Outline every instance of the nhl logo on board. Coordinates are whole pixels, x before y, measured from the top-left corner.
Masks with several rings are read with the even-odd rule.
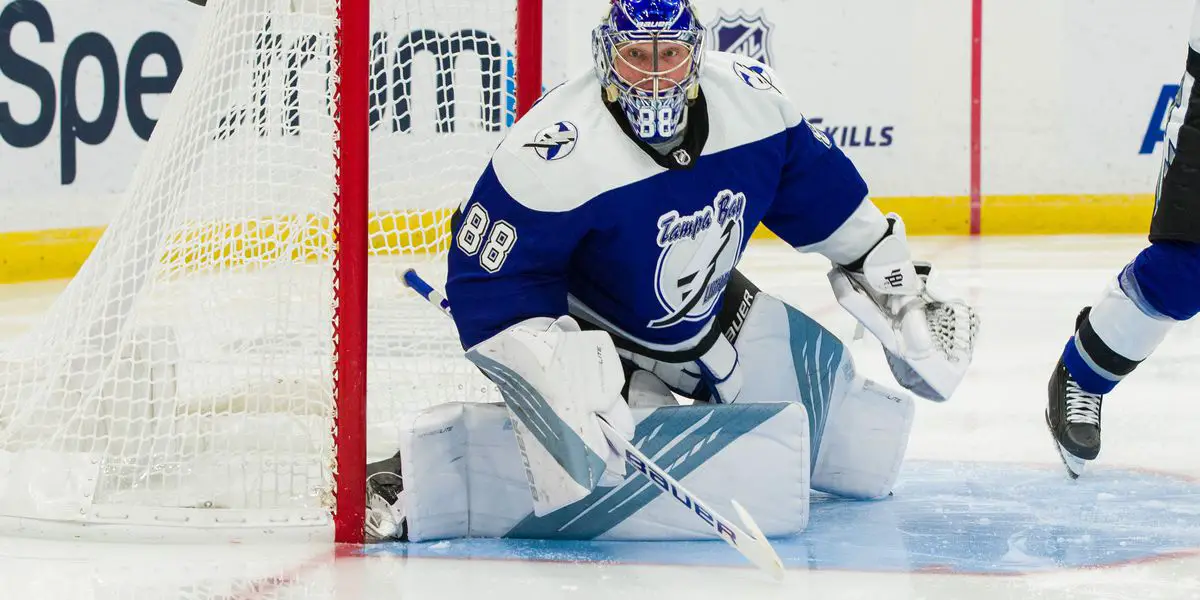
[[[681,166],[686,166],[690,164],[692,160],[692,158],[688,152],[682,148],[672,151],[672,156],[676,163]]]
[[[565,157],[573,151],[578,137],[577,127],[573,123],[566,121],[561,121],[539,131],[535,136],[534,141],[524,144],[525,148],[533,148],[541,158],[550,161],[557,160]]]
[[[761,11],[750,16],[742,9],[731,16],[722,11],[718,14],[718,19],[709,25],[711,49],[742,55],[768,65],[771,65],[770,37],[773,27],[765,18]]]

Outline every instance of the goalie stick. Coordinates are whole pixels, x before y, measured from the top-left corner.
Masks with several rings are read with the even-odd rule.
[[[612,427],[607,421],[600,419],[600,426],[610,444],[621,452],[628,464],[668,495],[674,498],[691,513],[752,563],[778,579],[782,579],[785,573],[783,564],[770,542],[747,511],[734,499],[729,500],[744,525],[745,531],[723,517],[693,494]],[[451,317],[451,307],[445,296],[428,283],[412,268],[397,274],[400,282],[415,291],[446,315]]]

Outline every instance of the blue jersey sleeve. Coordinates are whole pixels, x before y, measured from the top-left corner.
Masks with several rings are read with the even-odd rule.
[[[762,221],[770,230],[794,247],[805,246],[823,241],[845,222],[866,197],[868,190],[865,182],[854,165],[824,134],[811,128],[804,120],[786,131],[786,153],[784,169],[774,201]]]
[[[555,318],[567,314],[567,268],[573,252],[586,231],[586,222],[581,209],[562,212],[545,212],[526,207],[507,191],[497,176],[494,166],[490,163],[476,185],[470,199],[461,209],[461,219],[452,233],[453,239],[448,258],[447,294],[462,345],[468,348],[525,319],[542,316]]]

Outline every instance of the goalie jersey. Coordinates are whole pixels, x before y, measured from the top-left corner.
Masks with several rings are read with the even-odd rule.
[[[719,333],[713,322],[730,275],[755,228],[761,223],[795,248],[816,244],[828,238],[864,201],[868,188],[851,162],[823,133],[809,125],[780,88],[769,68],[742,56],[708,51],[700,76],[700,94],[688,109],[683,144],[664,155],[637,139],[620,110],[605,103],[595,77],[588,73],[552,90],[515,125],[495,153],[461,211],[449,257],[447,289],[462,344],[466,349],[527,318],[571,314],[583,323],[603,328],[638,349],[662,359],[690,360],[713,344]]]

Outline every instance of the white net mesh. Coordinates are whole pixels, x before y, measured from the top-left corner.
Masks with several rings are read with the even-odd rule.
[[[337,9],[334,0],[211,0],[184,71],[130,187],[130,193],[91,257],[50,311],[45,323],[0,358],[0,517],[54,521],[173,525],[325,523],[331,503],[332,420],[333,214],[336,127],[330,103],[336,70],[330,65]],[[464,361],[450,322],[396,281],[396,269],[416,264],[427,279],[441,284],[448,221],[453,208],[465,198],[512,117],[515,0],[373,0],[372,12],[371,193],[368,386],[369,456],[378,459],[396,452],[398,416],[439,402],[488,398],[491,387]]]

